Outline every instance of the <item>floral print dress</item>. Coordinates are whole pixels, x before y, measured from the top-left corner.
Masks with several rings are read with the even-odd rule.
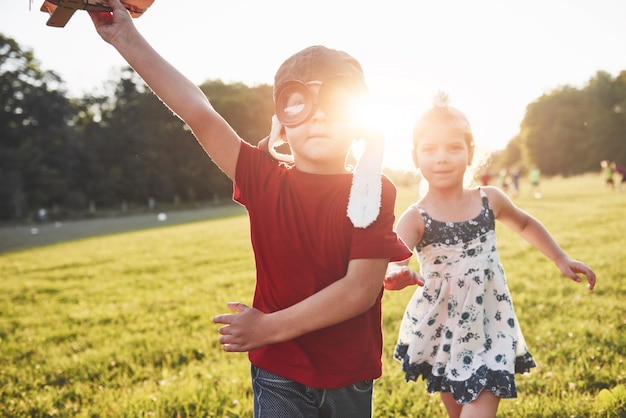
[[[515,314],[504,272],[496,250],[495,217],[486,194],[480,189],[482,204],[481,214],[471,220],[453,223],[437,221],[416,204],[412,207],[421,213],[425,223],[424,234],[416,249],[425,286],[417,289],[408,305],[402,321],[394,357],[401,362],[406,381],[415,380],[420,376],[427,380],[427,392],[451,392],[457,403],[466,404],[476,399],[482,390],[488,390],[500,398],[515,398],[517,394],[514,374],[526,372],[536,366],[532,356],[528,351]]]

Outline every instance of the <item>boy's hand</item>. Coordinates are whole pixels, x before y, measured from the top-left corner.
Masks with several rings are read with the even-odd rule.
[[[587,286],[589,290],[593,290],[596,282],[596,276],[593,270],[584,263],[574,260],[567,258],[563,264],[557,264],[561,272],[566,276],[579,283],[583,281],[579,275],[580,274],[586,276],[587,280]]]
[[[115,39],[127,28],[134,26],[130,14],[120,0],[108,0],[109,6],[114,10],[111,12],[96,12],[90,11],[88,12],[99,35],[107,42],[113,44]]]
[[[228,302],[226,307],[238,313],[234,314],[224,314],[214,317],[214,323],[227,324],[219,329],[220,336],[219,341],[223,346],[224,351],[231,352],[246,352],[273,343],[270,337],[275,334],[268,328],[269,324],[267,315],[256,309],[248,306],[242,303],[232,302]]]
[[[412,270],[405,266],[404,266],[396,270],[388,271],[384,280],[384,288],[387,290],[400,290],[408,286],[415,285],[424,286],[424,281],[423,277],[416,272]]]

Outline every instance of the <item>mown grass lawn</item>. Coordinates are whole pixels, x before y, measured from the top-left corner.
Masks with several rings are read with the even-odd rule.
[[[245,214],[183,225],[98,237],[0,255],[0,417],[249,417],[253,413],[247,355],[226,353],[221,350],[212,316],[226,311],[225,302],[235,300],[250,303],[254,281],[254,267]],[[542,181],[543,199],[534,199],[525,183],[516,202],[541,220],[571,256],[583,260],[594,268],[599,278],[594,292],[561,276],[553,264],[502,225],[497,228],[500,252],[521,326],[539,367],[518,378],[519,398],[500,402],[500,417],[626,417],[626,308],[626,194],[604,189],[600,176],[587,176]],[[423,382],[404,383],[400,367],[392,358],[398,323],[413,289],[386,293],[383,302],[385,342],[384,371],[375,388],[375,417],[442,417],[446,415],[438,397],[426,394]],[[400,188],[397,214],[418,197],[410,188]]]

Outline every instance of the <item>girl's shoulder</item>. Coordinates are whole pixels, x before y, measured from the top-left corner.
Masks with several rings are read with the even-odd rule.
[[[511,204],[511,200],[502,190],[495,186],[481,186],[480,189],[485,194],[494,213],[496,218],[501,210],[501,209]]]
[[[411,248],[415,246],[419,241],[423,234],[425,224],[422,212],[419,206],[419,201],[412,204],[403,212],[398,221],[396,228],[407,245]]]
[[[422,205],[422,203],[424,200],[423,196],[422,198],[410,205],[407,209],[407,211],[411,211],[419,213],[423,212]]]
[[[421,200],[416,202],[415,202],[408,206],[408,207],[401,216],[402,217],[407,218],[414,222],[419,221],[423,222],[423,217],[424,211],[420,205]]]
[[[501,189],[495,186],[481,186],[479,189],[485,194],[490,201],[498,200],[502,199],[502,198],[504,194]]]

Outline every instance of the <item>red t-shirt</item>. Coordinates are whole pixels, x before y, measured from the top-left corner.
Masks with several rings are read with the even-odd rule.
[[[383,177],[383,194],[381,211],[375,222],[365,229],[353,227],[346,213],[352,174],[320,175],[302,172],[278,163],[257,148],[243,142],[237,163],[234,199],[246,207],[249,214],[252,244],[255,256],[257,275],[253,306],[265,313],[281,310],[295,304],[345,276],[350,259],[388,258],[392,261],[399,261],[410,257],[411,253],[393,231],[396,189],[387,177]],[[376,304],[368,311],[345,322],[304,335],[293,340],[267,346],[249,352],[249,359],[256,366],[311,387],[328,389],[343,387],[361,380],[376,379],[382,374],[381,291]]]

